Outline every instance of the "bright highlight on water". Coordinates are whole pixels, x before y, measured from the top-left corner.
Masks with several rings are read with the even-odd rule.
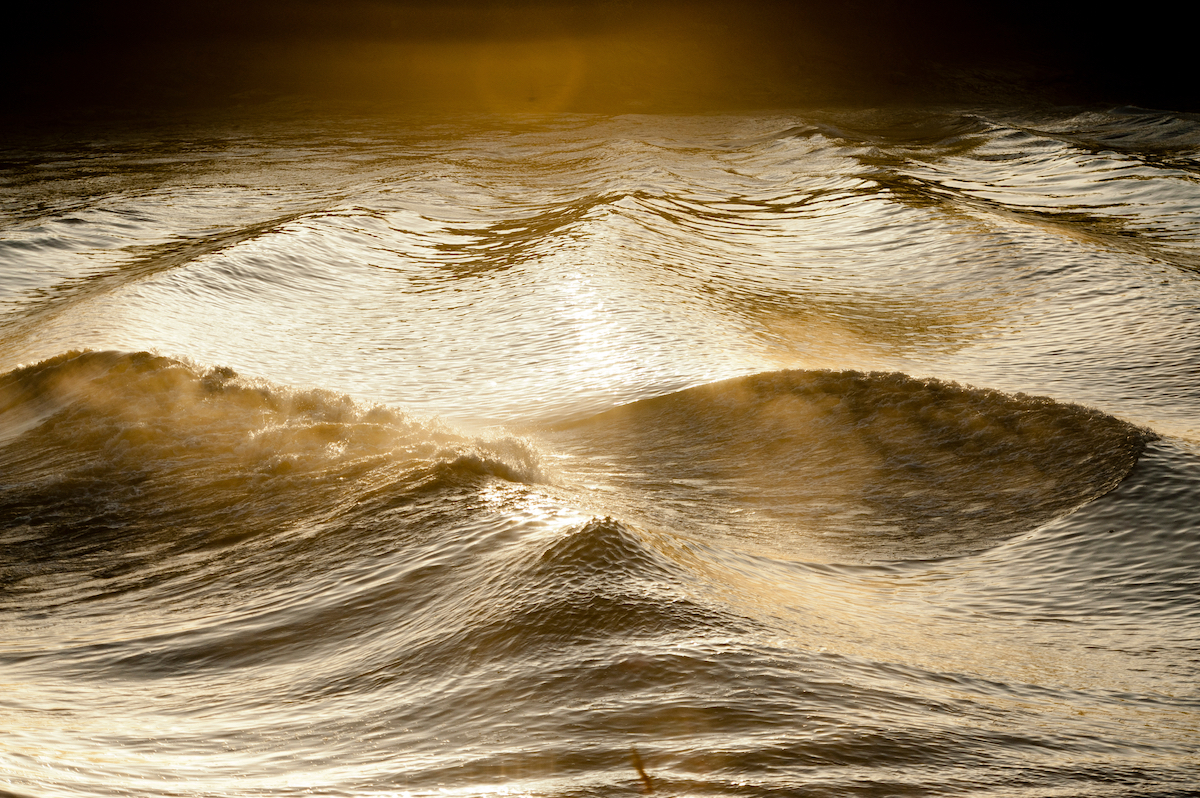
[[[431,120],[263,121],[149,129],[5,150],[0,235],[0,794],[6,796],[789,795],[1178,796],[1200,784],[1199,604],[1200,408],[1200,124],[1192,117],[1130,108],[1088,111],[928,109],[667,116],[444,116]]]

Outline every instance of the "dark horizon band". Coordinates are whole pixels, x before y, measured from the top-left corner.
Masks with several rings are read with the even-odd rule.
[[[831,3],[755,0],[745,3],[592,0],[585,2],[446,0],[356,0],[346,3],[216,0],[179,5],[120,2],[113,4],[26,4],[8,14],[2,60],[12,87],[0,113],[14,120],[33,115],[246,106],[288,97],[320,103],[358,103],[366,107],[483,111],[680,112],[895,102],[1029,101],[1131,104],[1182,111],[1200,110],[1200,98],[1186,44],[1188,21],[1105,12],[1089,7],[1035,9],[966,3],[856,1]]]

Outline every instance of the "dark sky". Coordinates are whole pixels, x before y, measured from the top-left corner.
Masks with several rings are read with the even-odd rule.
[[[313,103],[393,110],[450,108],[502,111],[702,111],[740,108],[923,101],[1025,101],[1131,104],[1178,110],[1200,110],[1190,20],[1102,10],[1083,4],[888,2],[881,0],[830,2],[751,0],[742,3],[518,0],[352,0],[348,2],[216,1],[186,3],[30,3],[8,14],[4,22],[3,62],[11,87],[2,106],[6,119],[105,113],[144,113],[160,109],[241,107],[291,98]]]

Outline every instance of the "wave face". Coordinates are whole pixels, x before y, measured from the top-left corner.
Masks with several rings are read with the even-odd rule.
[[[790,114],[299,121],[293,117],[130,131],[5,149],[0,221],[0,794],[16,796],[596,796],[640,792],[668,795],[1163,796],[1200,784],[1199,606],[1200,374],[1200,122],[1139,108],[1067,113],[941,109]]]

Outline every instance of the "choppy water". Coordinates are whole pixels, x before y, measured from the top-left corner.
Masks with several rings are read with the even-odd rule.
[[[931,109],[884,112],[415,121],[265,122],[156,129],[6,148],[0,219],[0,794],[15,796],[774,795],[1169,796],[1200,785],[1200,119],[1132,109],[1067,113]]]

